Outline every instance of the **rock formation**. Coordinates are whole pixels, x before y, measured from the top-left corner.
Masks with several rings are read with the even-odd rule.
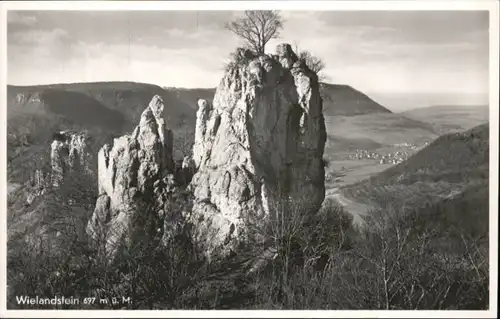
[[[38,92],[27,92],[23,93],[18,93],[16,96],[15,101],[17,104],[34,103],[39,103],[41,102],[40,93]]]
[[[198,106],[196,126],[195,131],[195,140],[193,148],[193,154],[192,159],[195,165],[195,167],[199,167],[201,159],[204,154],[206,142],[205,138],[209,138],[214,134],[206,134],[207,127],[207,123],[210,118],[212,114],[213,109],[211,104],[206,100],[200,99],[198,102]]]
[[[31,205],[35,199],[39,196],[44,194],[50,186],[51,182],[51,173],[45,173],[40,169],[36,169],[34,175],[35,176],[30,177],[29,186],[29,191],[26,197],[26,204]]]
[[[188,183],[190,182],[196,170],[196,165],[194,159],[193,160],[192,156],[185,156],[182,163],[182,169],[185,179],[187,182]]]
[[[26,195],[26,203],[28,206],[32,204],[36,198],[46,193],[49,188],[58,189],[65,180],[81,178],[80,174],[91,174],[90,166],[93,159],[90,149],[90,138],[85,132],[62,131],[54,133],[51,145],[50,158],[50,169],[36,169],[33,176],[30,177]]]
[[[223,254],[235,249],[239,243],[252,236],[252,229],[259,228],[260,223],[288,209],[300,209],[304,214],[318,210],[324,198],[324,169],[322,159],[326,137],[324,119],[317,75],[299,60],[288,43],[277,46],[277,54],[273,56],[263,55],[254,58],[251,54],[239,54],[248,61],[232,61],[215,93],[213,105],[204,100],[198,101],[195,144],[193,148],[193,160],[196,171],[190,186],[195,198],[192,218],[197,230],[196,238],[205,242],[208,255],[222,247]],[[286,204],[282,210],[277,207]]]
[[[99,195],[93,215],[87,226],[87,233],[94,239],[104,240],[107,257],[112,258],[120,245],[134,246],[139,243],[146,243],[151,244],[163,236],[164,205],[169,192],[175,191],[171,188],[172,178],[169,174],[173,168],[172,151],[172,133],[167,129],[163,116],[164,107],[162,98],[156,94],[142,114],[140,122],[131,135],[127,135],[114,139],[113,145],[104,145],[98,153],[98,179]]]
[[[89,149],[89,136],[83,132],[63,131],[54,134],[51,146],[51,155],[52,181],[53,187],[59,187],[65,177],[69,175],[72,172],[78,171],[87,172],[89,171],[89,163],[91,156]]]

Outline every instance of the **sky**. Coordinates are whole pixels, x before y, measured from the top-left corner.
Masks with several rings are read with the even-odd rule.
[[[280,39],[273,39],[265,49],[272,54],[277,44],[285,42],[302,50],[306,49],[324,60],[326,67],[323,71],[329,82],[349,85],[367,94],[379,102],[395,109],[442,104],[478,104],[487,102],[488,86],[489,19],[486,11],[281,11],[286,21]],[[224,28],[224,24],[242,14],[237,11],[7,11],[7,80],[9,84],[19,85],[103,81],[131,81],[186,88],[217,86],[223,74],[223,66],[228,56],[241,42],[237,37]]]

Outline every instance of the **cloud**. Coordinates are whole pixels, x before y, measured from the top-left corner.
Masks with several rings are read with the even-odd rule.
[[[224,29],[224,24],[242,12],[226,11],[125,11],[121,12],[65,11],[24,11],[20,14],[9,12],[8,51],[8,82],[22,84],[111,80],[133,80],[169,86],[200,87],[212,87],[217,85],[227,56],[241,41],[232,33]],[[363,91],[396,92],[419,92],[432,91],[455,92],[488,92],[488,16],[483,12],[428,12],[360,11],[340,12],[284,11],[285,25],[280,38],[271,40],[266,48],[270,53],[278,43],[287,42],[312,52],[326,62],[325,74],[335,82],[351,85]]]
[[[19,11],[8,11],[7,14],[7,22],[9,26],[9,27],[20,26],[35,26],[38,21],[39,20],[35,16],[31,15],[27,15]]]
[[[104,41],[110,43],[122,43],[130,38],[138,38],[153,39],[157,42],[161,42],[161,33],[169,34],[170,30],[176,29],[183,32],[183,34],[204,32],[210,30],[223,30],[224,23],[233,17],[233,12],[227,11],[106,11],[27,11],[22,14],[29,14],[37,19],[37,29],[44,30],[52,30],[60,27],[84,42],[91,43]]]
[[[40,30],[36,29],[23,31],[20,30],[9,34],[7,41],[7,56],[8,64],[10,69],[17,67],[25,68],[29,65],[35,64],[32,70],[38,69],[40,65],[51,65],[63,63],[67,60],[75,57],[79,53],[73,50],[73,45],[75,41],[66,30],[58,28],[51,30]]]
[[[488,11],[416,11],[344,11],[320,12],[316,15],[317,19],[323,21],[328,25],[346,28],[363,26],[367,26],[374,29],[388,28],[393,30],[392,35],[392,40],[399,40],[417,43],[434,43],[453,42],[461,38],[467,33],[479,31],[487,31],[489,26],[489,18]]]
[[[103,42],[90,44],[81,41],[68,45],[47,47],[43,46],[33,46],[31,50],[26,50],[19,46],[9,46],[9,52],[8,57],[10,65],[23,66],[18,68],[16,72],[9,72],[10,79],[15,83],[28,78],[32,83],[79,82],[129,80],[171,86],[189,86],[212,87],[217,85],[222,73],[224,50],[218,47],[209,47],[202,50],[197,50],[177,48],[174,49],[137,43],[125,44],[110,44]],[[53,56],[61,57],[55,60]]]
[[[47,31],[43,30],[17,31],[9,34],[8,40],[10,44],[15,45],[42,45],[48,47],[65,43],[71,39],[67,31],[59,28]]]

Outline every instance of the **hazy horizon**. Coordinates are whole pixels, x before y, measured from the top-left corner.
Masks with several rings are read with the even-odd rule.
[[[410,108],[440,104],[488,104],[489,40],[488,11],[282,11],[286,21],[281,38],[272,40],[265,49],[273,53],[276,44],[284,42],[312,52],[326,62],[325,74],[329,83],[348,85],[364,93],[391,110],[399,111]],[[230,52],[240,44],[239,39],[224,28],[224,24],[242,13],[235,11],[8,11],[7,47],[8,83],[12,85],[39,85],[61,83],[120,81],[150,83],[165,87],[194,88],[212,88],[217,86],[223,72],[223,66]]]

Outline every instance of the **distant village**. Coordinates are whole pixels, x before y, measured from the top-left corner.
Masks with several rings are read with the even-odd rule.
[[[350,154],[348,157],[349,160],[374,160],[379,161],[380,164],[396,164],[400,163],[404,161],[414,153],[429,144],[427,142],[420,146],[419,146],[408,143],[394,144],[393,147],[403,149],[391,153],[383,154],[375,152],[362,149],[356,149],[354,154]]]

